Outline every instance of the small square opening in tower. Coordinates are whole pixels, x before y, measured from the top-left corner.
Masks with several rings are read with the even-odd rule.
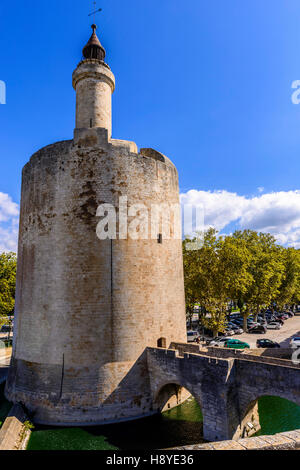
[[[160,348],[166,348],[166,338],[161,338],[159,339],[158,339],[157,343],[157,347]]]

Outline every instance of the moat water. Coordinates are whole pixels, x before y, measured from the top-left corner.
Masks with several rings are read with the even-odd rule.
[[[41,427],[34,429],[28,445],[28,450],[124,450],[137,449],[145,450],[158,449],[166,449],[178,446],[189,445],[203,442],[202,412],[195,399],[190,399],[180,406],[163,414],[141,420],[118,424],[98,427],[76,428],[49,428]],[[259,412],[262,429],[259,434],[265,434],[269,435],[300,428],[300,407],[292,403],[277,397],[264,397],[259,400]]]

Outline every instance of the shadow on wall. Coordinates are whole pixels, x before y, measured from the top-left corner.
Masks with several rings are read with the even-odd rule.
[[[151,390],[150,380],[147,361],[147,351],[145,350],[120,382],[118,386],[103,403],[103,407],[116,404],[116,414],[113,419],[119,421],[130,418],[135,419],[152,414],[154,412],[153,408]]]
[[[165,385],[160,389],[155,398],[154,403],[154,408],[159,412],[164,412],[182,404],[189,398],[192,396],[188,390],[181,386],[175,383],[170,383]]]
[[[292,335],[281,342],[279,343],[282,349],[283,348],[290,348],[290,342],[293,338],[298,336],[299,338],[300,336],[300,332],[299,330],[296,334],[296,332],[292,334]]]
[[[114,418],[119,421],[128,417],[136,418],[166,411],[180,405],[193,395],[180,384],[172,383],[165,384],[154,397],[152,395],[149,371],[147,361],[147,351],[146,349],[121,381],[118,386],[103,403],[103,406],[107,405],[120,404],[122,408]],[[158,340],[158,344],[166,344],[166,339],[162,338]],[[132,400],[127,401],[128,395],[132,397]],[[163,348],[166,346],[160,346]]]

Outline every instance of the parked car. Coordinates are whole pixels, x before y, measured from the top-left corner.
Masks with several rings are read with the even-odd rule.
[[[258,321],[259,325],[266,327],[268,323],[266,320],[263,319]]]
[[[224,337],[217,337],[211,340],[206,341],[206,345],[210,346],[219,347],[223,347],[225,342],[228,341],[228,338]]]
[[[268,320],[268,324],[272,322],[278,323],[282,326],[284,325],[284,321],[282,319],[275,317],[273,318]]]
[[[244,333],[243,327],[242,329],[241,327],[235,330],[235,334],[240,335]]]
[[[234,322],[230,321],[227,323],[227,327],[232,328],[237,328],[237,326]]]
[[[227,337],[232,336],[234,335],[234,331],[230,328],[225,328],[223,332],[219,332],[218,335],[220,337]]]
[[[257,325],[257,326],[250,327],[248,330],[248,333],[253,334],[265,334],[267,332],[267,328],[265,326],[261,325]]]
[[[234,318],[232,319],[237,318],[241,318],[241,314],[239,313],[232,313],[230,316],[230,318]]]
[[[277,313],[276,318],[281,320],[284,321],[288,319],[289,318],[288,315],[284,314],[278,314]]]
[[[3,325],[0,331],[2,333],[9,333],[9,332],[13,333],[13,327],[9,325]]]
[[[235,339],[229,339],[223,343],[225,348],[238,349],[246,349],[250,348],[250,345],[248,343]]]
[[[225,328],[224,332],[225,336],[233,336],[234,334],[234,330],[228,327],[226,328]]]
[[[197,331],[188,331],[187,334],[187,340],[188,344],[190,342],[197,342],[198,339],[200,335],[199,334]]]
[[[256,344],[257,346],[257,348],[280,348],[280,345],[278,343],[268,339],[259,339]]]
[[[294,337],[290,342],[290,344],[291,348],[295,349],[300,348],[300,337]]]
[[[210,344],[218,340],[219,339],[221,338],[215,337],[211,339],[206,339],[205,345],[206,344],[208,346],[212,345]]]
[[[275,315],[271,314],[266,314],[265,317],[268,321],[269,318],[269,320],[275,318]]]
[[[294,317],[294,313],[291,311],[285,311],[284,314],[288,315],[289,319],[290,318]]]
[[[220,340],[216,342],[215,346],[220,347],[224,347],[225,342],[228,340],[228,337],[223,337],[218,339]]]
[[[281,329],[282,325],[278,322],[272,321],[268,323],[267,328],[268,329],[274,329],[278,330]]]
[[[233,322],[236,326],[241,327],[243,324],[243,320],[233,320]]]
[[[234,334],[243,334],[244,330],[239,326],[234,324],[228,324],[229,328],[231,328],[233,330]]]

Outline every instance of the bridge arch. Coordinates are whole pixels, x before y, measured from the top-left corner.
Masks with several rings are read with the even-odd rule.
[[[202,410],[202,402],[201,398],[198,393],[194,391],[192,387],[188,384],[179,382],[178,380],[174,380],[170,379],[162,382],[158,385],[154,394],[154,398],[153,402],[155,410],[160,413],[171,409],[184,403],[188,398],[194,398]]]
[[[254,436],[261,428],[262,423],[259,406],[259,400],[266,398],[280,398],[286,402],[300,407],[300,397],[296,397],[288,391],[279,391],[273,390],[269,392],[252,395],[252,398],[248,397],[248,401],[244,400],[240,405],[238,415],[238,423],[231,422],[233,426],[232,429],[233,438],[244,438]],[[292,429],[283,428],[281,429],[277,429],[276,432],[284,432]],[[278,409],[276,409],[276,414],[278,414]],[[299,420],[300,418],[300,410],[299,412]],[[296,425],[297,429],[300,425]]]
[[[244,403],[242,408],[241,410],[243,414],[247,414],[247,409],[251,408],[258,400],[265,397],[269,397],[280,398],[299,406],[300,408],[300,395],[297,400],[297,398],[294,394],[290,394],[289,392],[270,390],[270,392],[262,393],[252,397],[253,398],[248,401],[248,403]]]

